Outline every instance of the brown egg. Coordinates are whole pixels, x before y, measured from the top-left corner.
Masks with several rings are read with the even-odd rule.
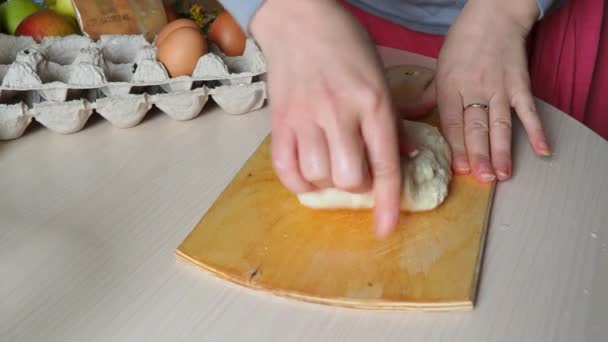
[[[170,22],[163,27],[158,33],[156,37],[156,44],[157,46],[161,45],[163,40],[172,32],[177,29],[183,27],[191,27],[197,29],[201,28],[193,21],[189,19],[178,19]]]
[[[157,47],[157,59],[163,63],[168,72],[171,77],[183,76],[185,75],[190,76],[194,70],[199,59],[203,55],[208,52],[206,40],[201,30],[197,28],[187,27],[182,27],[174,30],[164,38],[161,45]]]
[[[238,24],[228,12],[224,11],[218,15],[218,16],[211,24],[208,34],[209,40],[216,44],[226,56],[240,56],[244,53],[246,41],[246,38],[244,33]]]

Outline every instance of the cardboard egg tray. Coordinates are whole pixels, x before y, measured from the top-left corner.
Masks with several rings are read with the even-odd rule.
[[[154,105],[175,120],[189,120],[199,115],[210,97],[228,114],[242,114],[261,108],[266,98],[266,84],[264,80],[266,64],[262,53],[253,40],[248,39],[244,55],[236,57],[227,57],[215,46],[211,44],[210,51],[199,59],[192,76],[169,77],[165,68],[155,57],[157,48],[140,35],[103,35],[97,42],[82,36],[55,37],[45,38],[39,44],[29,37],[18,37],[0,34],[0,140],[15,139],[21,137],[33,119],[49,129],[64,134],[80,131],[94,111],[117,127],[128,128],[137,125]]]

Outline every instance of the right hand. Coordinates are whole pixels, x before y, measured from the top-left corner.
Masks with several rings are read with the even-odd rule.
[[[257,12],[251,24],[251,31],[263,50],[268,62],[269,102],[272,115],[272,155],[274,168],[283,184],[292,192],[299,193],[330,187],[352,192],[374,191],[376,234],[384,236],[394,229],[399,220],[402,183],[399,147],[400,126],[389,95],[380,60],[372,43],[363,28],[335,1],[319,0],[299,1],[267,0]]]

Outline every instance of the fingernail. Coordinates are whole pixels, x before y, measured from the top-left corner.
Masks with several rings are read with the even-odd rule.
[[[511,173],[511,164],[507,162],[501,161],[500,161],[492,163],[494,164],[494,172],[499,180],[504,180],[510,177]]]
[[[478,171],[480,179],[485,182],[490,182],[495,180],[496,176],[493,172],[489,165],[485,164],[481,164],[478,168]]]
[[[470,167],[468,163],[463,161],[457,161],[456,164],[456,170],[457,172],[465,174],[470,172]]]
[[[380,238],[384,238],[388,236],[392,231],[397,223],[398,219],[392,214],[390,212],[384,211],[377,216],[377,222],[376,235]]]
[[[497,175],[499,180],[504,180],[510,177],[510,172],[508,169],[500,168],[496,170],[496,175]]]
[[[495,180],[496,178],[497,177],[493,174],[489,174],[485,173],[480,175],[480,179],[485,182],[491,182]]]
[[[551,154],[551,152],[549,147],[545,140],[540,140],[542,141],[538,142],[537,147],[540,153],[545,156],[550,156]]]
[[[417,156],[418,154],[419,156],[420,151],[417,149],[415,149],[411,151],[408,156],[410,157],[408,158],[413,158]]]

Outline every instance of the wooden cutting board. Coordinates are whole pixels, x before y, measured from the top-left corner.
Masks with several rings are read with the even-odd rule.
[[[453,179],[448,197],[440,207],[429,212],[411,214],[403,213],[398,231],[385,240],[378,240],[373,233],[373,215],[371,211],[325,211],[309,209],[300,205],[295,195],[289,192],[276,177],[271,164],[270,147],[271,136],[268,136],[245,164],[190,234],[177,249],[179,259],[204,269],[222,278],[252,289],[310,302],[364,309],[402,309],[439,310],[472,309],[475,299],[488,218],[492,201],[494,184],[480,184],[472,176],[458,176]]]

